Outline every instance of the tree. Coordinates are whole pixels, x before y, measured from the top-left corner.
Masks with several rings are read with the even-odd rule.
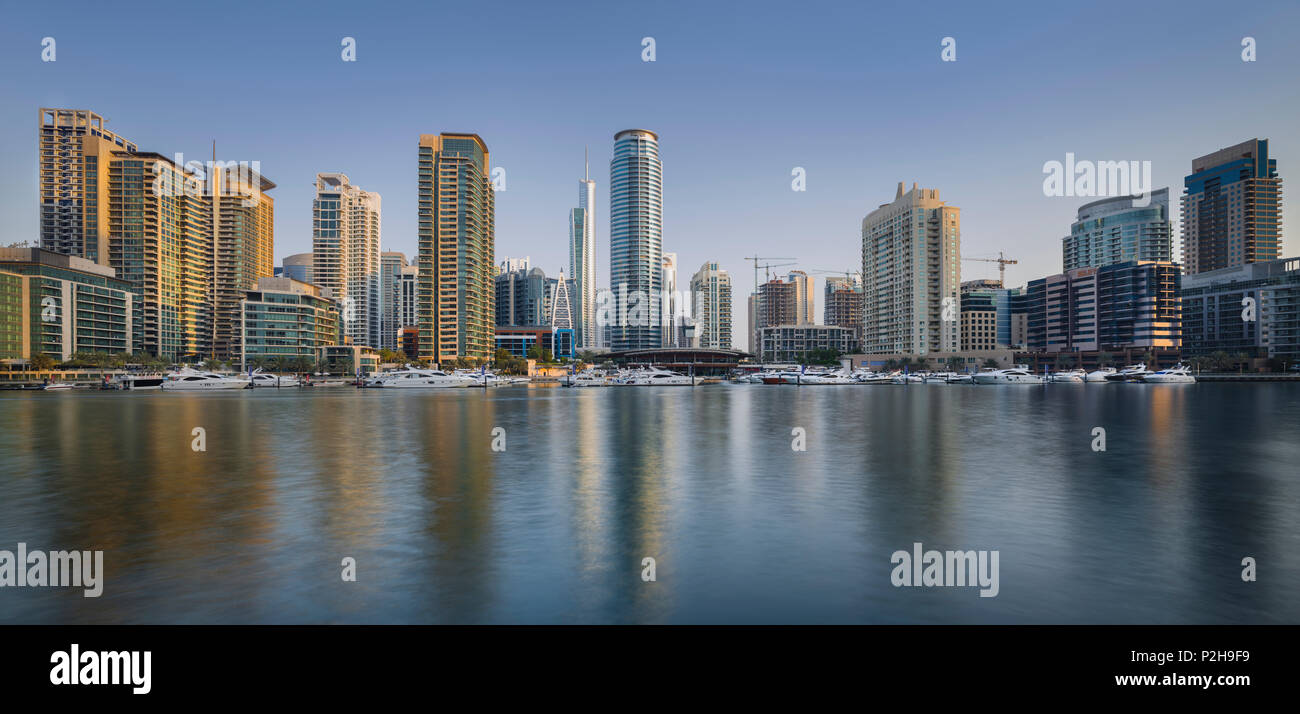
[[[998,368],[998,362],[992,358],[989,358],[984,361],[983,365],[985,368],[994,369]]]
[[[46,353],[37,353],[32,356],[29,361],[30,368],[35,371],[47,371],[52,370],[55,366],[55,360]]]
[[[1102,351],[1098,353],[1097,363],[1099,367],[1106,367],[1114,365],[1114,355],[1108,351]]]

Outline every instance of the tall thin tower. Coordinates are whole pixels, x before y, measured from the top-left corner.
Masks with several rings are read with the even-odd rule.
[[[659,324],[662,283],[662,170],[656,133],[646,130],[633,129],[617,132],[610,172],[610,273],[613,313],[610,317],[611,350],[659,348],[661,341]]]
[[[595,278],[595,182],[589,177],[589,163],[584,150],[584,179],[579,181],[579,191],[578,206],[570,211],[569,269],[576,286],[573,309],[576,347],[586,349],[596,348],[597,344],[597,330],[595,324],[596,285]]]

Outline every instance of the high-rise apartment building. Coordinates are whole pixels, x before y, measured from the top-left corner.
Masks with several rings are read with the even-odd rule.
[[[690,291],[695,304],[692,317],[695,326],[694,337],[695,346],[705,349],[732,349],[732,281],[727,271],[720,268],[718,262],[705,262],[691,278]]]
[[[596,347],[598,342],[598,331],[596,327],[595,224],[595,183],[586,172],[583,180],[579,180],[579,195],[578,206],[570,211],[569,242],[569,271],[576,288],[572,297],[576,346],[580,349],[591,349]]]
[[[661,283],[661,296],[662,322],[660,326],[661,332],[661,340],[660,345],[664,347],[676,347],[679,336],[679,325],[683,324],[683,310],[677,299],[678,285],[678,257],[676,253],[662,253]]]
[[[542,268],[530,268],[529,259],[507,259],[501,263],[499,274],[494,279],[495,326],[534,326],[547,324],[549,294],[548,281]]]
[[[1086,204],[1078,209],[1077,219],[1071,227],[1070,235],[1062,239],[1063,269],[1067,271],[1087,267],[1097,267],[1136,260],[1169,262],[1174,259],[1167,187],[1145,196],[1123,196],[1107,198]]]
[[[268,193],[276,185],[245,163],[236,166],[214,167],[209,176],[209,188],[213,209],[214,251],[214,308],[213,357],[222,361],[236,361],[240,353],[240,324],[242,317],[240,304],[248,291],[256,288],[258,279],[273,276],[274,200]]]
[[[318,173],[316,183],[316,194],[313,204],[313,270],[314,284],[329,291],[340,308],[340,320],[344,335],[354,344],[375,347],[384,346],[383,295],[381,288],[381,197],[351,184],[347,176],[341,173]],[[396,342],[395,334],[386,344],[391,348]]]
[[[160,154],[134,151],[116,151],[103,166],[108,191],[103,200],[108,210],[106,263],[116,271],[118,278],[130,284],[139,299],[139,329],[134,331],[133,351],[143,351],[165,359],[208,358],[214,352],[216,265],[218,255],[214,243],[212,198],[207,192],[200,173],[188,171]]]
[[[380,254],[380,290],[381,312],[380,323],[381,333],[379,347],[382,349],[397,350],[401,325],[401,297],[400,293],[402,274],[407,265],[406,257],[402,252],[387,251]]]
[[[864,307],[863,352],[919,354],[956,351],[959,346],[958,294],[960,281],[960,209],[940,201],[938,189],[918,189],[915,183],[906,194],[900,181],[893,203],[881,205],[862,220],[862,272],[864,283]]]
[[[1077,269],[1029,282],[1022,305],[1028,315],[1027,348],[1035,352],[1087,352],[1136,348],[1178,349],[1181,345],[1180,267],[1176,263],[1135,261],[1096,268]]]
[[[662,270],[662,171],[657,134],[646,130],[632,129],[615,134],[614,154],[610,166],[610,288],[612,292],[610,346],[615,351],[660,347],[662,338],[659,326]]]
[[[1258,262],[1185,276],[1181,283],[1183,342],[1183,353],[1190,355],[1207,355],[1220,351],[1235,355],[1243,353],[1252,358],[1269,358],[1295,361],[1300,360],[1300,257]]]
[[[46,250],[82,258],[104,265],[109,263],[109,236],[108,165],[115,151],[134,152],[138,146],[105,128],[106,119],[88,110],[40,108],[39,124],[40,246]]]
[[[1253,139],[1193,160],[1192,173],[1186,177],[1182,205],[1183,264],[1187,275],[1259,262],[1281,258],[1281,179],[1278,175],[1276,160],[1269,158],[1268,140]]]
[[[437,362],[460,358],[489,358],[495,349],[494,248],[494,221],[495,199],[490,173],[489,150],[477,134],[444,133],[420,136],[418,161],[419,323],[420,358]]]
[[[774,278],[760,285],[757,303],[758,311],[757,328],[798,324],[798,307],[797,284]]]

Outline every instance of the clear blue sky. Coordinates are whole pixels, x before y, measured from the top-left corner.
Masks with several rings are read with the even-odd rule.
[[[1286,2],[949,3],[497,2],[22,3],[5,0],[0,35],[0,203],[5,243],[37,238],[37,124],[39,106],[94,109],[143,149],[205,159],[215,138],[222,160],[258,160],[276,187],[276,257],[310,250],[312,182],[317,171],[341,171],[382,196],[384,249],[415,253],[416,148],[419,134],[471,130],[483,136],[509,183],[497,202],[497,258],[528,256],[551,275],[567,264],[567,211],[575,205],[586,145],[598,188],[598,281],[608,276],[608,163],[615,131],[648,128],[660,134],[665,179],[664,249],[679,253],[685,275],[713,259],[734,274],[736,345],[746,345],[744,300],[754,281],[746,255],[793,256],[804,269],[859,269],[862,216],[893,197],[897,181],[939,188],[943,199],[963,209],[963,255],[990,256],[1001,250],[1022,262],[1007,271],[1011,285],[1060,270],[1060,241],[1083,199],[1042,195],[1043,163],[1072,153],[1091,160],[1151,160],[1155,183],[1179,195],[1192,158],[1253,137],[1268,138],[1284,179],[1299,177],[1300,3]],[[1284,185],[1284,254],[1296,255],[1297,200]],[[996,264],[967,262],[962,278],[996,277]],[[342,37],[357,38],[358,62],[340,61]],[[942,37],[957,38],[957,62],[940,62]],[[1258,62],[1241,62],[1242,37],[1257,38]],[[41,63],[41,38],[57,39],[57,62]],[[790,191],[791,168],[807,170],[807,192]],[[643,36],[656,38],[657,62],[641,62]]]

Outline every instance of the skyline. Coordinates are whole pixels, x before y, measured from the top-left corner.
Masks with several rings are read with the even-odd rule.
[[[1021,8],[1038,21],[1036,30],[1019,34],[975,9],[956,6],[936,25],[902,9],[837,8],[772,22],[779,6],[764,4],[741,16],[721,6],[644,14],[618,8],[589,12],[515,6],[513,13],[448,8],[461,24],[493,27],[492,39],[448,34],[432,45],[419,39],[416,18],[429,11],[398,3],[371,10],[325,5],[311,18],[287,8],[258,8],[267,28],[290,22],[302,32],[270,33],[226,13],[186,7],[161,15],[156,4],[110,16],[22,7],[0,31],[8,106],[0,115],[0,155],[11,168],[0,181],[0,205],[11,218],[9,242],[37,239],[39,221],[32,110],[45,106],[90,109],[145,151],[205,159],[215,138],[219,159],[257,161],[276,183],[275,262],[311,249],[311,204],[316,173],[338,171],[385,198],[383,250],[416,256],[416,166],[411,151],[421,133],[474,132],[492,148],[493,166],[506,168],[507,189],[497,193],[496,257],[528,255],[550,275],[568,265],[568,214],[586,146],[593,166],[608,166],[615,132],[641,126],[660,135],[664,174],[663,251],[677,253],[686,275],[713,260],[734,277],[733,315],[743,315],[753,273],[745,255],[796,256],[799,270],[858,269],[861,218],[890,200],[897,182],[937,188],[948,203],[963,209],[962,257],[1006,254],[1021,261],[1007,270],[1010,286],[1060,272],[1061,244],[1080,206],[1096,198],[1043,196],[1043,164],[1073,153],[1082,159],[1152,161],[1153,186],[1180,196],[1193,159],[1251,138],[1267,138],[1284,180],[1291,172],[1300,142],[1292,117],[1300,103],[1291,75],[1300,55],[1282,32],[1300,13],[1295,7],[1225,9],[1208,3],[1124,8],[1126,24],[1158,24],[1168,31],[1137,46],[1104,9]],[[116,43],[127,25],[144,36],[176,37],[200,23],[239,51],[219,58],[223,72],[195,75],[195,62],[158,63],[159,45]],[[609,175],[597,169],[596,285],[609,284]],[[435,93],[401,90],[468,48],[481,58],[474,71],[441,76]],[[994,264],[963,262],[962,280],[996,277]],[[1241,62],[1240,37],[1257,38],[1258,62]],[[341,62],[339,40],[356,37],[358,62]],[[957,38],[957,62],[940,62],[940,39]],[[57,61],[40,62],[41,37],[57,39]],[[656,37],[656,62],[641,62],[641,37]],[[807,191],[790,191],[795,166],[807,171]],[[1060,49],[1061,37],[1087,38],[1086,50]],[[1283,225],[1298,218],[1283,193]],[[576,75],[598,92],[583,92],[569,80]],[[1283,231],[1283,256],[1298,253]],[[1244,107],[1234,114],[1205,110],[1221,106]],[[737,329],[734,342],[747,346],[748,335]]]

